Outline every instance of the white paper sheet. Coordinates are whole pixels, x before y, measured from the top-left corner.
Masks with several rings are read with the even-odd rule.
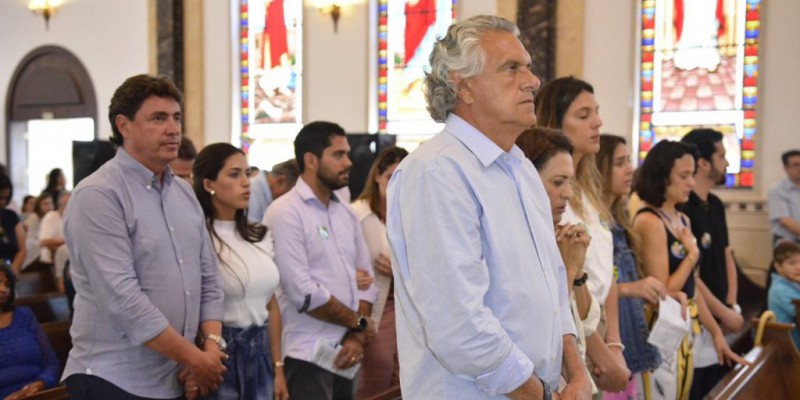
[[[359,363],[347,369],[340,369],[336,368],[334,361],[341,348],[340,344],[324,339],[318,339],[315,344],[315,347],[310,362],[318,366],[335,374],[352,380],[362,364]]]
[[[668,296],[666,298],[659,301],[659,308],[658,317],[652,329],[648,338],[648,342],[663,351],[669,354],[675,354],[683,338],[690,331],[691,323],[691,317],[684,320],[682,315],[681,304],[676,300]]]

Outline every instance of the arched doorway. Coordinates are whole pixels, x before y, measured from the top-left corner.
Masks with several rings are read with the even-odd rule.
[[[52,167],[62,168],[71,181],[72,151],[71,140],[91,140],[97,137],[97,107],[95,91],[87,70],[76,56],[62,47],[48,45],[36,48],[26,55],[16,68],[10,83],[6,101],[7,107],[6,143],[9,172],[15,187],[15,198],[19,199],[27,193],[36,195],[43,187],[44,174]]]

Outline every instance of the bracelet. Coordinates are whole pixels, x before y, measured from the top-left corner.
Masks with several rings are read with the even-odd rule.
[[[283,361],[276,361],[275,360],[274,365],[276,368],[281,368],[285,365]]]
[[[623,351],[625,350],[625,345],[619,342],[607,342],[606,345],[608,347],[616,347]]]
[[[575,287],[579,287],[583,285],[587,282],[588,278],[588,273],[586,272],[584,272],[583,276],[574,280],[573,282],[573,286]]]
[[[698,258],[691,254],[687,254],[686,257],[686,259],[691,260],[689,261],[696,262]]]

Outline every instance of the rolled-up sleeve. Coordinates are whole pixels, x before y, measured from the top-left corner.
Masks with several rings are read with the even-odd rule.
[[[74,193],[69,210],[65,216],[65,234],[74,271],[84,275],[98,304],[102,304],[115,324],[133,344],[140,345],[152,339],[169,327],[167,318],[150,301],[141,288],[133,264],[133,245],[129,235],[120,201],[114,195],[96,187],[87,187]]]
[[[265,225],[272,231],[274,240],[275,258],[281,278],[281,286],[283,293],[299,312],[303,313],[320,307],[328,301],[332,294],[328,289],[314,280],[311,276],[305,245],[306,241],[302,221],[298,210],[291,208],[289,203],[276,203],[268,208],[264,220]]]
[[[398,265],[394,276],[402,280],[421,322],[427,346],[444,368],[454,375],[474,382],[477,388],[491,396],[511,392],[529,379],[533,371],[533,363],[511,340],[493,313],[483,302],[490,285],[488,267],[482,253],[480,225],[480,207],[471,190],[450,160],[443,160],[407,170],[397,170],[392,179],[388,196],[388,233]],[[441,193],[447,193],[447,201],[442,200]]]
[[[208,231],[204,226],[202,229],[202,244],[200,258],[201,280],[201,292],[200,321],[222,321],[224,314],[224,297],[219,275],[216,255],[213,250]]]

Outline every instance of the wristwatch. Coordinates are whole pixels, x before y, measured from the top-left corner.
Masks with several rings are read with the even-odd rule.
[[[580,278],[574,279],[573,284],[574,287],[579,287],[585,284],[589,277],[587,272],[584,272],[584,273]]]
[[[225,352],[227,348],[227,343],[224,338],[218,335],[213,334],[209,334],[205,336],[205,340],[210,340],[215,342],[218,346],[221,351]]]
[[[350,329],[355,332],[362,332],[366,330],[368,324],[367,321],[366,317],[359,315],[358,319],[357,320],[356,325],[354,328]]]
[[[543,387],[543,400],[551,400],[552,398],[552,390],[547,383],[546,383],[540,378],[539,378],[541,383]]]

